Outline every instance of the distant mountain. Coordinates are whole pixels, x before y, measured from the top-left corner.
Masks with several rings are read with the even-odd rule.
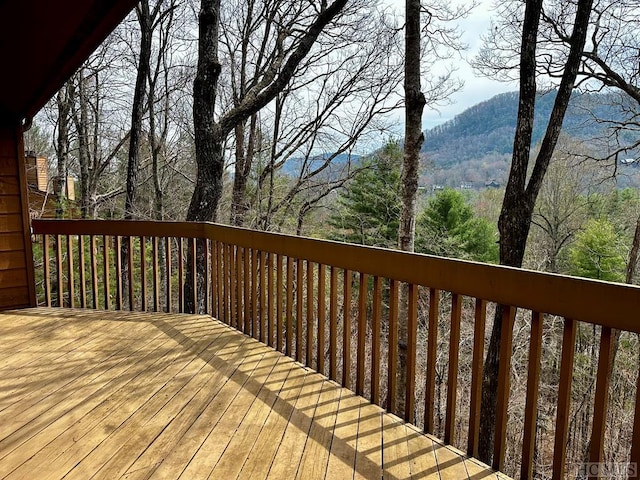
[[[518,104],[518,92],[509,92],[473,106],[446,123],[425,132],[425,140],[422,150],[431,174],[428,183],[455,186],[471,183],[475,185],[488,182],[492,180],[504,181],[508,170],[516,124]],[[606,136],[607,125],[595,119],[621,120],[626,117],[619,103],[619,97],[612,94],[575,94],[570,103],[563,126],[563,133],[582,140]],[[534,145],[541,140],[555,100],[556,91],[540,95],[536,104],[536,113],[534,121],[533,141]]]
[[[282,167],[282,173],[288,176],[294,177],[298,177],[302,169],[308,172],[322,167],[331,154],[321,154],[307,159],[300,157],[292,157],[287,160]],[[360,155],[343,153],[333,158],[325,170],[330,177],[339,176],[349,163],[353,164],[359,164],[361,157]]]

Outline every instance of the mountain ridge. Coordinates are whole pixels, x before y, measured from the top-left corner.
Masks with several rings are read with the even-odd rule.
[[[518,92],[506,92],[472,106],[441,125],[425,131],[425,140],[421,152],[429,175],[422,184],[457,186],[471,183],[477,185],[495,180],[502,183],[506,178],[511,157],[518,110]],[[563,134],[581,140],[589,140],[607,136],[607,125],[601,119],[618,121],[626,119],[625,108],[618,95],[609,93],[574,93],[563,122]],[[538,94],[532,142],[534,146],[541,141],[555,101],[556,90]]]

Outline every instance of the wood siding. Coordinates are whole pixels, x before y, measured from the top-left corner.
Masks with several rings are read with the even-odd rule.
[[[27,199],[22,138],[21,131],[11,128],[0,128],[0,310],[12,308],[29,306],[35,304],[35,295],[33,285],[33,265],[29,226],[28,208],[23,208],[27,203]]]

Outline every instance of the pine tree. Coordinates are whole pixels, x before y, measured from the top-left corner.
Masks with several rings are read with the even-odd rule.
[[[417,226],[416,251],[443,256],[487,262],[497,262],[498,258],[497,231],[484,219],[475,216],[473,209],[461,192],[450,189],[445,189],[432,197],[418,219]]]
[[[353,179],[348,186],[339,196],[337,211],[331,216],[330,225],[334,228],[331,237],[336,240],[382,247],[395,247],[397,242],[400,207],[399,193],[400,183],[400,166],[402,159],[402,152],[397,143],[390,141],[384,148],[370,158],[363,161],[363,168]]]

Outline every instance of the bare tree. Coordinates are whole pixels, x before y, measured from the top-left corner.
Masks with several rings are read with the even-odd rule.
[[[246,92],[238,104],[218,115],[216,111],[219,81],[222,68],[219,58],[220,24],[221,5],[220,0],[202,0],[199,16],[199,47],[197,72],[194,82],[194,104],[193,108],[196,155],[198,170],[194,192],[187,214],[187,221],[211,221],[216,219],[218,203],[222,193],[222,179],[224,167],[224,145],[228,136],[238,124],[249,118],[274,99],[278,93],[284,89],[326,26],[338,16],[346,5],[347,0],[336,0],[331,3],[324,2],[289,2],[289,7],[278,13],[282,20],[275,23],[286,25],[285,18],[297,15],[301,22],[297,30],[279,30],[272,35],[273,45],[265,45],[270,59],[259,78]],[[188,282],[185,286],[187,311],[196,311],[194,295]],[[204,279],[204,261],[198,261],[198,279]],[[199,258],[203,259],[204,249],[199,247]]]
[[[108,82],[110,73],[106,67],[114,60],[107,56],[107,43],[80,68],[75,77],[75,103],[73,111],[73,118],[77,143],[76,150],[80,181],[80,208],[82,217],[95,217],[100,203],[112,197],[123,193],[123,189],[115,183],[109,186],[105,193],[100,193],[104,174],[113,168],[113,162],[129,139],[129,132],[119,127],[107,127],[120,112],[115,106],[118,100],[108,96],[106,92],[112,93],[118,89]],[[123,124],[115,121],[111,125]]]
[[[447,25],[467,15],[473,5],[454,8],[444,2],[437,1],[422,5],[421,0],[405,0],[405,52],[404,67],[405,121],[404,155],[401,180],[401,209],[398,236],[398,249],[410,252],[414,251],[420,157],[420,152],[424,139],[422,131],[422,114],[426,104],[433,108],[462,86],[450,77],[450,72],[440,77],[429,77],[424,93],[421,84],[421,62],[432,63],[444,54],[462,49],[457,29]],[[398,324],[398,358],[396,404],[398,412],[405,411],[405,392],[407,380],[408,303],[406,287],[401,293],[401,313]],[[421,50],[422,42],[426,42],[430,55],[425,58]],[[421,17],[425,18],[424,26],[421,25]]]
[[[325,28],[325,34],[300,64],[288,84],[262,112],[237,125],[234,132],[235,154],[231,211],[231,224],[242,225],[252,202],[258,202],[260,220],[254,219],[253,226],[269,228],[271,217],[284,206],[289,211],[293,197],[321,186],[320,178],[335,158],[367,140],[375,132],[377,137],[387,129],[385,115],[398,107],[399,100],[394,94],[400,79],[401,56],[397,49],[397,26],[392,14],[375,6],[365,6],[357,3],[341,14],[349,16],[349,21],[334,22]],[[243,0],[234,4],[227,4],[223,21],[223,43],[230,67],[229,80],[233,106],[237,105],[247,88],[255,82],[268,58],[261,49],[268,41],[268,36],[276,29],[277,11],[291,2],[260,2]],[[287,204],[274,204],[273,190],[264,188],[272,185],[273,175],[287,163],[303,163],[302,168],[295,168],[300,177],[285,196]],[[257,159],[261,165],[255,165],[258,183],[253,200],[247,197],[248,180]],[[300,20],[291,15],[287,29],[295,29]],[[336,182],[323,196],[339,186],[343,182]],[[305,212],[318,202],[306,202]],[[263,21],[252,20],[258,11]],[[266,206],[262,204],[261,199],[267,199]]]
[[[560,273],[559,257],[561,252],[573,239],[582,226],[586,217],[588,204],[588,195],[590,184],[595,177],[594,166],[591,162],[584,161],[583,157],[587,150],[576,142],[572,142],[567,139],[561,140],[551,160],[535,206],[532,222],[540,231],[544,263],[542,269],[555,273]]]
[[[576,4],[566,5],[563,17],[567,30],[571,31],[568,51],[561,49],[555,52],[546,50],[539,58],[537,48],[540,37],[540,22],[543,15],[543,0],[526,0],[524,7],[524,18],[520,9],[515,12],[519,15],[505,20],[510,23],[513,18],[523,18],[521,24],[520,62],[518,67],[520,92],[518,113],[511,168],[498,224],[500,235],[500,264],[521,267],[536,200],[556,144],[571,94],[575,86],[585,44],[593,0],[578,0]],[[479,456],[485,463],[491,460],[495,425],[499,348],[502,326],[501,309],[497,309],[483,373],[483,390],[481,410],[481,422],[483,433],[479,447]],[[534,160],[533,168],[529,170],[534,115],[537,89],[536,78],[541,63],[547,62],[548,56],[554,54],[563,59],[563,68],[554,105],[540,149]],[[499,48],[507,42],[503,32],[499,30],[490,39],[491,45]],[[490,49],[484,51],[480,58],[481,66],[496,65],[487,54]],[[505,73],[505,63],[499,63],[497,68]]]
[[[56,178],[54,182],[54,193],[56,194],[58,201],[56,208],[56,216],[61,218],[64,214],[64,203],[62,199],[66,196],[65,187],[69,173],[68,170],[68,161],[71,145],[70,131],[72,127],[72,110],[74,103],[74,93],[75,87],[72,80],[67,82],[59,91],[56,96],[57,122],[57,127],[55,143],[55,148],[57,160],[57,170]]]

